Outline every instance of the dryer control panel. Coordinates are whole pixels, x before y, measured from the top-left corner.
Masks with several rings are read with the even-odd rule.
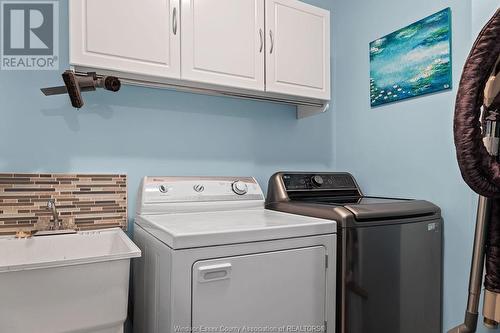
[[[185,209],[181,207],[191,207],[193,211],[200,211],[201,207],[222,207],[227,206],[236,207],[240,201],[242,207],[249,207],[248,201],[254,206],[257,200],[261,205],[264,200],[264,195],[259,185],[255,179],[251,177],[145,177],[142,182],[138,199],[138,213],[150,212],[155,213],[166,212],[189,211],[189,208]]]

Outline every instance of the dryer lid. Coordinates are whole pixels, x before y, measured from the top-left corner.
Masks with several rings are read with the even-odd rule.
[[[142,228],[173,249],[181,249],[264,241],[336,233],[336,221],[301,216],[262,209],[245,210],[208,212],[180,214],[145,215],[137,216],[136,223]]]

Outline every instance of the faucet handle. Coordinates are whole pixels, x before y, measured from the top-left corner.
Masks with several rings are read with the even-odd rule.
[[[54,207],[52,206],[55,205],[55,199],[48,199],[47,203],[47,207],[50,208]]]
[[[58,214],[56,204],[54,199],[49,199],[47,202],[47,209],[51,210],[53,216],[54,230],[59,230],[61,226],[61,222]]]

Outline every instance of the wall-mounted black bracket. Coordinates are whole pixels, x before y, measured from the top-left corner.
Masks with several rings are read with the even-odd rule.
[[[119,91],[121,87],[121,82],[119,78],[112,76],[98,76],[95,72],[81,73],[77,73],[71,70],[67,70],[62,75],[65,86],[61,86],[44,88],[41,89],[45,96],[50,96],[54,95],[67,94],[69,95],[72,106],[79,109],[83,107],[84,103],[81,92],[95,91],[98,88],[100,88],[114,92]]]

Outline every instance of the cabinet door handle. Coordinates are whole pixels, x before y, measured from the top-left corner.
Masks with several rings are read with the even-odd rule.
[[[261,29],[259,30],[260,42],[260,46],[259,53],[262,53],[264,45],[264,41],[263,30]]]
[[[274,49],[274,36],[272,30],[269,31],[271,45],[270,48],[270,54],[272,54]]]
[[[175,36],[177,33],[177,29],[178,25],[177,20],[177,9],[178,8],[174,7],[173,12],[173,32]]]

